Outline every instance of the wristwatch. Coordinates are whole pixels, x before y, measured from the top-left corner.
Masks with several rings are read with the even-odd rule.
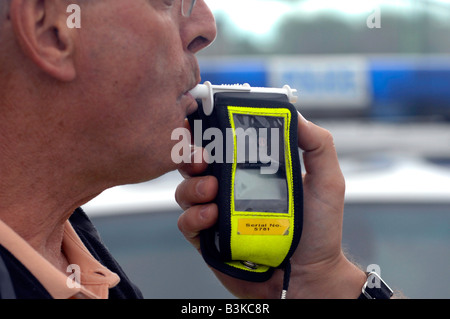
[[[367,280],[362,288],[362,292],[358,299],[390,299],[393,295],[393,291],[376,272],[367,273]]]

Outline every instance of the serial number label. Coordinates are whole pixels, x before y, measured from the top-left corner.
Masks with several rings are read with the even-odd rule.
[[[238,235],[288,235],[289,231],[289,224],[290,224],[288,219],[264,219],[261,218],[257,219],[239,219],[238,224],[238,230],[237,228]]]

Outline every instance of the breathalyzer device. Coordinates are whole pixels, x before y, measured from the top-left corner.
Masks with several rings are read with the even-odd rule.
[[[303,198],[302,179],[297,138],[297,111],[293,104],[296,100],[296,91],[287,86],[280,89],[270,88],[254,88],[247,84],[241,85],[212,85],[209,81],[197,86],[190,92],[198,102],[199,106],[198,110],[188,118],[194,136],[202,136],[194,142],[208,153],[208,168],[204,175],[213,175],[218,179],[219,189],[215,201],[220,212],[217,225],[200,233],[202,255],[208,265],[233,277],[249,281],[260,282],[268,280],[275,269],[286,267],[301,238],[303,218]]]

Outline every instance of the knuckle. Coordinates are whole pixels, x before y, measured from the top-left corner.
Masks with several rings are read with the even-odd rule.
[[[335,142],[333,134],[328,130],[327,129],[323,129],[323,141],[326,146],[330,146],[334,148],[335,148]]]

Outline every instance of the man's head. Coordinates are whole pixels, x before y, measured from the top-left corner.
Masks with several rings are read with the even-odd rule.
[[[53,163],[55,169],[70,171],[75,176],[102,182],[107,186],[137,182],[156,177],[175,168],[169,154],[174,143],[170,138],[172,130],[183,125],[185,116],[196,108],[195,101],[186,93],[200,81],[196,53],[211,43],[216,35],[214,19],[203,0],[198,0],[190,17],[181,15],[181,0],[8,0],[0,0],[5,7],[1,8],[0,31],[0,121],[7,124],[0,128],[0,142],[4,143],[5,154],[35,156],[37,162],[43,165],[47,162]],[[70,28],[67,23],[67,7],[74,2],[81,7],[81,28]],[[23,145],[21,151],[16,145]]]

